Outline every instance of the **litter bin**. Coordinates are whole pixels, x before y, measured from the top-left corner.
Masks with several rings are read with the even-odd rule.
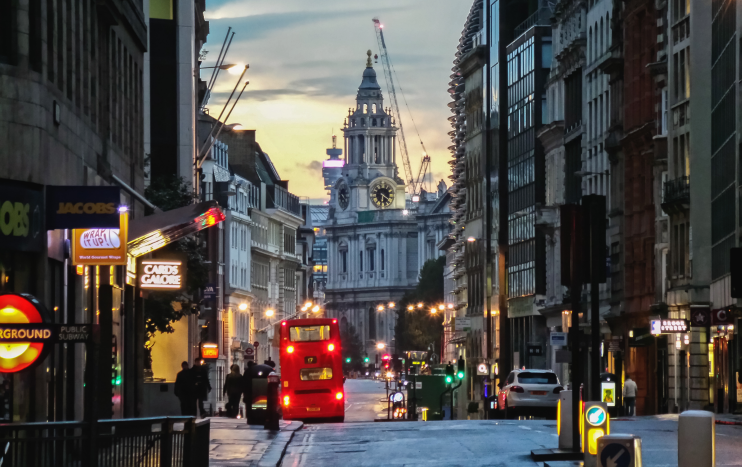
[[[273,368],[268,365],[260,364],[262,365],[254,365],[251,369],[251,402],[247,408],[247,423],[251,425],[264,425],[266,419],[268,396],[268,377],[270,373],[274,372]]]

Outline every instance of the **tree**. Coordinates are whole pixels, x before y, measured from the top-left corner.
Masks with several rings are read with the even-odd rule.
[[[443,276],[446,258],[442,256],[434,260],[427,260],[421,269],[418,284],[414,290],[405,294],[397,311],[397,324],[395,332],[397,351],[402,352],[409,350],[427,350],[430,344],[434,344],[434,350],[440,355],[440,343],[443,330],[443,313],[430,314],[430,306],[442,303],[444,299],[443,286]],[[409,305],[415,306],[412,312],[407,310]],[[418,309],[417,304],[422,302],[426,305]]]
[[[363,357],[364,347],[360,337],[357,332],[354,326],[351,325],[341,332],[341,344],[343,364],[343,372],[354,371],[361,371],[363,368]],[[351,359],[350,364],[346,361],[349,357]]]

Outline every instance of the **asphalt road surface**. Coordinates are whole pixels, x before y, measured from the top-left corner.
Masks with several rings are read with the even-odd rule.
[[[520,420],[408,422],[378,423],[371,422],[385,408],[379,401],[385,397],[384,383],[364,380],[347,380],[346,385],[346,424],[307,424],[295,434],[285,453],[281,466],[379,466],[383,465],[408,466],[486,466],[531,467],[544,465],[531,460],[529,452],[533,449],[557,447],[556,422],[547,420]],[[649,467],[677,467],[677,416],[668,415],[611,422],[611,433],[631,433],[642,437],[643,465]],[[742,426],[716,425],[716,466],[742,466]]]

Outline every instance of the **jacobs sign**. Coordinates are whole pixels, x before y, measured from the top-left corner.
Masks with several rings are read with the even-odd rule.
[[[141,260],[140,287],[148,289],[180,289],[183,283],[182,262],[175,260]]]

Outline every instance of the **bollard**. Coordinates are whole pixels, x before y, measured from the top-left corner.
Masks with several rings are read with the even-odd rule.
[[[559,440],[558,443],[558,448],[561,450],[571,450],[573,446],[572,421],[572,390],[564,390],[560,392],[560,398],[557,410],[557,427]]]
[[[280,376],[272,372],[267,379],[267,395],[266,414],[264,426],[264,429],[273,430],[280,430],[279,424],[278,409],[279,396],[278,392],[280,383]]]
[[[642,467],[641,444],[641,438],[637,436],[629,434],[614,434],[600,437],[597,441],[597,458],[599,467]]]
[[[678,431],[678,467],[715,467],[715,416],[712,412],[695,410],[682,412],[679,416]]]
[[[589,401],[584,403],[584,411],[581,419],[582,429],[582,450],[584,454],[584,467],[594,467],[598,465],[597,459],[598,449],[598,441],[600,437],[610,434],[609,425],[609,416],[606,403],[593,401]]]

